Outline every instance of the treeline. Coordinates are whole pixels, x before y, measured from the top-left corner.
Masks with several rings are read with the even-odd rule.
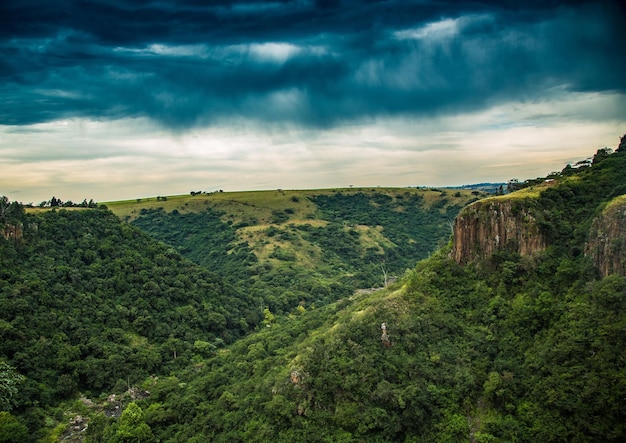
[[[98,206],[96,202],[91,198],[88,202],[86,198],[80,203],[75,203],[70,200],[64,201],[53,196],[50,200],[40,202],[37,207],[46,208],[72,207],[89,208],[97,208]]]
[[[515,178],[510,180],[507,184],[507,191],[512,192],[529,187],[538,185],[574,175],[579,175],[582,171],[583,173],[594,165],[610,157],[612,158],[613,149],[606,147],[598,150],[594,156],[579,161],[575,163],[566,165],[564,169],[560,171],[556,171],[551,173],[545,177],[540,177],[533,179],[528,179],[521,181]],[[626,152],[626,134],[620,138],[619,146],[615,149],[615,153],[622,153]],[[621,191],[626,191],[622,187]]]

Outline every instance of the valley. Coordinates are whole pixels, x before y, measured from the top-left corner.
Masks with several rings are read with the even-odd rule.
[[[567,168],[546,180],[527,181],[511,194],[492,196],[473,190],[396,188],[358,188],[298,191],[221,192],[109,202],[94,208],[30,209],[5,199],[0,242],[0,368],[2,372],[0,441],[309,442],[364,441],[447,442],[622,441],[626,434],[626,350],[626,273],[624,269],[624,201],[626,152],[599,149],[588,167]]]

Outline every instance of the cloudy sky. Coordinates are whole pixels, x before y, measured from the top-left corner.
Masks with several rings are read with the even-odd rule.
[[[27,203],[56,197],[80,201],[84,198],[102,201],[213,190],[301,189],[356,186],[440,186],[538,177],[591,155],[598,147],[616,147],[626,130],[626,13],[618,1],[536,1],[282,0],[270,1],[132,0],[4,0],[0,2],[0,194]]]

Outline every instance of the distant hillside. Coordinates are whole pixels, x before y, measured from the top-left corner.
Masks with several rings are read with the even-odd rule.
[[[228,193],[195,193],[191,195],[108,203],[108,207],[120,217],[159,240],[173,246],[186,257],[220,275],[229,282],[258,298],[274,313],[288,312],[300,305],[324,304],[350,294],[357,288],[380,287],[393,276],[397,276],[431,253],[440,244],[449,240],[452,222],[462,206],[482,195],[475,191],[457,191],[403,188],[351,188],[345,189],[300,191],[284,190]]]
[[[469,184],[458,186],[453,186],[445,187],[442,189],[461,190],[473,190],[482,192],[490,194],[494,194],[498,193],[503,190],[507,191],[507,183],[500,182],[492,183],[486,182],[484,183]]]

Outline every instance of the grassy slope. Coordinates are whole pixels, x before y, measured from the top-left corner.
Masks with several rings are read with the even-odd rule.
[[[225,212],[224,221],[231,220],[235,223],[256,219],[261,224],[268,224],[271,219],[271,211],[283,211],[289,208],[294,209],[295,213],[290,216],[288,223],[308,220],[315,215],[316,206],[306,198],[313,196],[341,194],[348,195],[354,195],[360,193],[371,194],[378,193],[391,196],[420,194],[428,208],[442,196],[442,190],[421,188],[339,188],[337,189],[302,190],[276,190],[212,193],[193,196],[187,195],[168,196],[166,201],[155,198],[106,202],[104,204],[124,221],[132,221],[139,216],[142,209],[155,209],[161,207],[168,213],[176,209],[182,213],[202,211],[207,207]],[[463,204],[468,200],[474,197],[473,191],[463,190],[456,191],[443,190],[444,194],[449,200],[449,204]],[[293,201],[294,197],[300,201]]]
[[[621,206],[625,205],[626,203],[626,194],[614,198],[608,203],[603,212],[606,213],[610,211],[615,210]]]
[[[182,214],[201,212],[209,208],[222,213],[221,220],[237,227],[237,236],[241,242],[245,240],[261,261],[269,261],[276,265],[280,265],[279,261],[270,259],[269,256],[276,246],[289,247],[289,242],[282,241],[278,236],[269,237],[266,230],[271,226],[310,225],[315,227],[328,225],[328,221],[321,219],[317,206],[309,198],[314,196],[342,194],[348,196],[360,193],[388,195],[395,199],[399,196],[417,195],[422,196],[425,210],[443,198],[447,198],[447,203],[441,207],[441,211],[452,205],[463,206],[476,196],[470,191],[443,191],[428,189],[400,188],[346,188],[342,189],[308,190],[282,190],[214,193],[210,194],[169,196],[165,201],[154,198],[109,202],[105,203],[109,209],[124,221],[132,222],[140,216],[142,210],[162,208],[167,214],[175,210]],[[360,225],[355,227],[359,231],[363,248],[389,245],[389,241],[381,234],[381,227]],[[316,260],[312,256],[319,252],[314,246],[304,247],[300,244],[295,252],[302,265],[314,265]],[[287,216],[286,220],[277,223],[273,218],[274,212]]]

